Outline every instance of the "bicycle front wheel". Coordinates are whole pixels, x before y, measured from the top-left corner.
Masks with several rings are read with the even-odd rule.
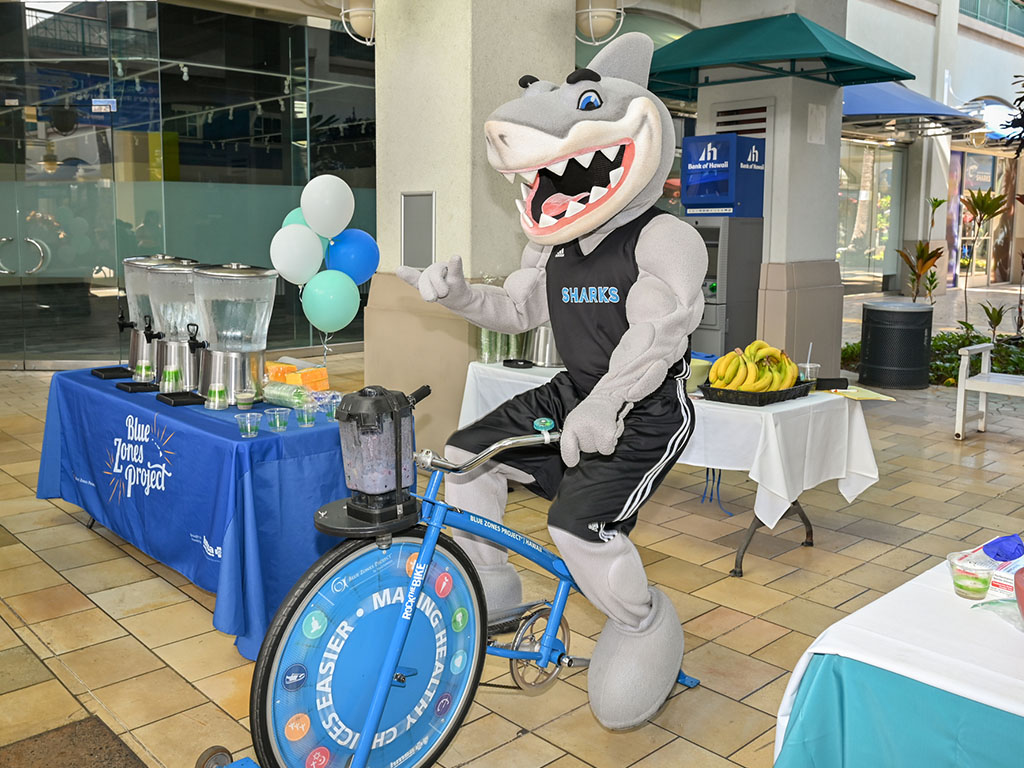
[[[394,538],[391,548],[382,551],[372,541],[348,541],[326,554],[298,582],[272,622],[255,667],[251,700],[251,724],[254,746],[262,768],[343,768],[355,751],[385,655],[401,615],[412,568],[422,546],[423,530],[415,530]],[[486,613],[479,579],[467,556],[449,537],[440,536],[373,742],[368,764],[374,768],[415,768],[432,764],[448,746],[470,706],[485,659]]]

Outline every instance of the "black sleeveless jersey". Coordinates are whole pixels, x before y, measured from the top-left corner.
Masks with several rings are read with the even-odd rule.
[[[608,369],[610,356],[629,326],[626,315],[626,299],[639,274],[635,253],[636,244],[643,228],[658,215],[672,215],[653,207],[636,218],[608,234],[590,254],[584,255],[577,240],[553,248],[546,265],[546,284],[549,315],[557,349],[575,386],[584,393],[589,393]],[[674,375],[685,368],[680,360],[671,368]]]

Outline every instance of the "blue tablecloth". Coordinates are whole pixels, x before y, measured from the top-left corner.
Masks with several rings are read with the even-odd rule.
[[[237,637],[237,647],[245,657],[254,659],[273,614],[289,589],[318,557],[338,541],[315,531],[312,514],[321,505],[346,496],[338,427],[318,413],[316,427],[299,429],[292,412],[287,432],[270,433],[263,423],[256,439],[241,439],[234,417],[239,410],[214,411],[198,406],[173,407],[157,401],[155,393],[130,394],[117,389],[115,381],[99,379],[86,370],[55,373],[51,383],[37,491],[38,498],[60,497],[85,509],[93,518],[154,558],[174,568],[203,589],[217,593],[214,627]]]
[[[834,654],[817,654],[812,658],[802,678],[792,714],[775,768],[863,768],[867,766],[904,766],[910,768],[989,768],[1021,764],[1024,753],[1024,718],[865,663]]]

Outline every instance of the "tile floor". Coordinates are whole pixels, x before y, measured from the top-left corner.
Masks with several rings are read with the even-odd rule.
[[[743,474],[727,473],[721,490],[733,517],[699,501],[704,470],[678,465],[644,509],[634,535],[650,575],[672,599],[686,628],[686,670],[704,681],[698,690],[677,691],[659,717],[634,733],[612,735],[598,727],[586,704],[586,671],[571,673],[538,698],[483,687],[458,737],[442,759],[443,765],[573,768],[770,766],[775,714],[790,673],[801,652],[823,628],[939,562],[946,553],[1024,528],[1024,405],[997,398],[989,432],[958,443],[951,438],[953,390],[936,388],[896,394],[900,401],[865,405],[881,479],[850,506],[831,483],[804,494],[802,501],[817,530],[814,549],[800,548],[801,529],[787,518],[770,534],[758,534],[747,556],[742,580],[728,577],[737,533],[749,523],[755,486]],[[253,665],[235,651],[232,638],[213,629],[210,612],[216,599],[103,528],[86,529],[86,513],[64,502],[37,500],[34,493],[50,374],[2,372],[0,386],[0,746],[96,713],[151,767],[191,768],[201,749],[219,742],[239,755],[252,755],[248,724],[248,691]],[[547,542],[544,501],[520,489],[512,494],[507,521]],[[586,655],[604,619],[577,594],[568,607],[574,651]],[[350,390],[362,384],[362,357],[356,355],[331,358],[333,384]],[[553,583],[520,558],[527,596],[550,596]],[[507,666],[488,660],[484,679],[508,684]]]

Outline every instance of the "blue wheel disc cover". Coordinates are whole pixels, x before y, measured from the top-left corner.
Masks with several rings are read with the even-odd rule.
[[[292,622],[275,665],[269,727],[279,757],[286,768],[333,768],[343,766],[356,748],[383,659],[402,611],[412,568],[422,543],[417,540],[396,542],[385,552],[370,545],[320,586]],[[470,585],[459,565],[438,547],[420,592],[409,633],[375,738],[371,765],[392,768],[415,763],[442,738],[468,689],[479,644],[477,611]]]

